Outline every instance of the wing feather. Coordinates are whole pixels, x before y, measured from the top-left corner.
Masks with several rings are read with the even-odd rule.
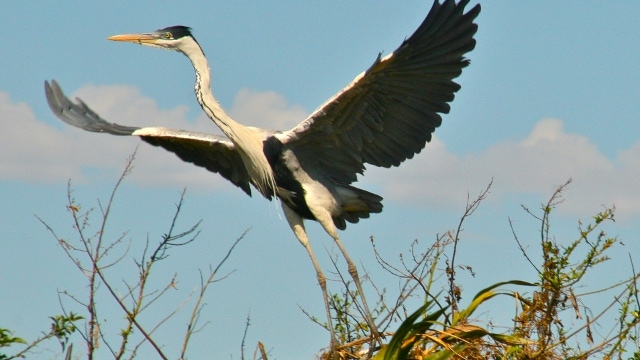
[[[212,172],[218,173],[251,196],[251,189],[249,185],[249,177],[240,156],[232,142],[225,137],[217,135],[155,127],[144,128],[120,125],[106,121],[79,99],[74,103],[66,97],[55,80],[50,83],[45,80],[45,91],[48,104],[55,115],[65,122],[75,127],[88,131],[105,133],[123,136],[131,135],[138,136],[144,141],[152,145],[161,147],[175,154],[182,160],[204,168]]]
[[[470,62],[463,56],[475,47],[474,35],[478,27],[473,22],[480,10],[479,4],[464,14],[468,0],[462,0],[458,4],[453,0],[446,0],[441,4],[436,0],[427,16],[418,29],[391,54],[383,58],[379,55],[370,68],[358,76],[354,81],[316,110],[304,121],[293,129],[278,136],[283,143],[295,151],[300,163],[332,177],[335,182],[350,183],[355,181],[358,173],[364,172],[364,163],[384,167],[398,166],[401,162],[414,156],[431,140],[431,134],[442,122],[440,115],[450,111],[449,103],[460,86],[453,81]],[[340,164],[336,167],[336,159],[341,159]]]
[[[182,160],[213,172],[218,173],[251,196],[251,189],[249,185],[249,177],[241,158],[233,143],[225,137],[211,134],[163,128],[152,127],[137,130],[131,135],[138,136],[144,141],[152,145],[161,147],[175,154]]]
[[[102,119],[80,99],[77,99],[77,103],[73,103],[70,99],[65,96],[57,82],[53,79],[51,84],[45,80],[45,92],[48,104],[53,113],[59,118],[68,124],[90,132],[102,132],[122,136],[131,135],[132,132],[140,128],[137,127],[124,126],[108,122]]]

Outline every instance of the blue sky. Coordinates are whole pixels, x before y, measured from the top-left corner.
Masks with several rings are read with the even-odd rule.
[[[120,138],[83,132],[65,125],[51,114],[44,99],[43,80],[55,78],[69,95],[80,96],[105,118],[123,124],[183,128],[214,132],[216,127],[202,114],[193,94],[194,73],[187,59],[176,53],[105,41],[107,35],[148,31],[175,24],[190,25],[212,65],[213,91],[230,114],[245,124],[276,128],[290,128],[370,65],[379,52],[390,53],[423,19],[431,5],[429,1],[377,2],[190,2],[186,4],[171,2],[44,3],[9,1],[0,14],[4,30],[0,80],[0,203],[3,249],[0,253],[0,309],[0,326],[15,329],[18,336],[32,338],[47,327],[47,317],[60,312],[57,289],[83,294],[83,278],[34,215],[39,216],[66,238],[74,238],[65,204],[67,180],[71,179],[75,198],[86,210],[105,200],[126,160],[140,142],[134,138]],[[469,193],[474,196],[493,178],[491,195],[465,227],[459,260],[474,267],[476,278],[460,276],[468,300],[479,289],[494,282],[513,278],[536,280],[516,246],[507,223],[509,216],[532,252],[537,248],[536,224],[521,211],[521,203],[534,209],[568,178],[574,179],[557,214],[557,239],[574,236],[578,219],[586,221],[605,204],[617,206],[617,221],[606,229],[626,244],[615,249],[616,260],[605,266],[621,276],[630,273],[626,253],[639,254],[640,206],[640,70],[637,65],[640,54],[640,3],[493,1],[482,5],[476,49],[468,55],[472,62],[458,80],[462,87],[431,144],[419,155],[394,170],[369,169],[359,185],[385,197],[385,211],[340,234],[353,258],[373,275],[383,277],[368,245],[372,234],[384,255],[394,259],[416,239],[426,243],[456,225]],[[323,305],[312,266],[276,206],[261,199],[249,197],[214,174],[186,164],[162,150],[141,143],[134,170],[116,199],[115,215],[108,231],[115,237],[127,230],[132,252],[112,275],[117,282],[133,269],[132,258],[146,237],[157,239],[166,229],[181,190],[188,187],[181,223],[185,228],[202,218],[202,231],[197,243],[179,249],[156,270],[158,287],[177,273],[180,289],[156,310],[161,313],[179,303],[199,282],[198,270],[217,263],[235,238],[251,227],[225,267],[232,275],[211,287],[203,317],[211,323],[193,339],[191,359],[213,354],[237,359],[246,315],[252,313],[247,345],[250,354],[256,341],[263,341],[274,358],[311,358],[325,345],[329,335],[308,320],[298,307],[323,317]],[[332,249],[331,241],[317,224],[308,224],[311,240],[326,270],[332,266],[324,249]],[[161,335],[170,345],[172,332],[182,333],[187,312],[183,310]],[[114,311],[107,322],[116,329],[121,315]],[[44,348],[35,358],[52,358],[52,353]],[[101,300],[107,310],[115,308],[106,295]],[[396,283],[390,279],[382,285],[393,289]]]

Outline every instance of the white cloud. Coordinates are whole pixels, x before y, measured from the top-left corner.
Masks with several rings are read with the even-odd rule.
[[[0,92],[0,113],[2,117],[2,131],[0,131],[0,179],[7,180],[19,180],[37,182],[54,182],[68,179],[70,177],[80,177],[80,169],[72,162],[67,161],[62,154],[69,153],[79,155],[77,144],[70,142],[64,133],[44,123],[37,120],[35,115],[26,103],[12,103],[8,93]]]
[[[527,137],[519,141],[506,141],[498,143],[481,152],[461,155],[450,152],[437,137],[415,158],[394,169],[368,168],[362,187],[379,193],[389,200],[407,203],[417,207],[450,206],[457,208],[466,201],[467,193],[476,194],[493,178],[494,182],[491,199],[495,201],[511,194],[538,194],[545,198],[570,177],[575,181],[565,194],[568,200],[563,209],[579,213],[585,207],[616,204],[619,214],[640,215],[640,141],[628,149],[621,151],[615,159],[609,159],[586,137],[565,132],[559,119],[543,119],[537,123]],[[27,104],[12,102],[7,93],[0,93],[0,112],[3,117],[3,130],[0,134],[0,179],[39,182],[82,181],[113,180],[137,144],[141,144],[130,181],[147,186],[172,186],[211,190],[217,187],[232,191],[238,191],[221,177],[186,163],[162,149],[149,146],[133,138],[89,133],[65,125],[61,131],[38,120]],[[155,101],[142,95],[137,89],[127,86],[99,86],[87,85],[76,93],[105,119],[126,125],[160,126],[219,133],[215,125],[203,114],[193,121],[187,120],[187,108],[183,106],[167,110],[158,109]],[[265,127],[288,129],[303,119],[307,114],[302,107],[288,104],[282,96],[272,92],[261,93],[244,89],[239,92],[229,113],[244,123]]]
[[[457,208],[466,202],[468,192],[472,196],[476,194],[493,178],[492,199],[498,199],[508,194],[540,194],[546,199],[560,185],[570,178],[574,181],[564,195],[568,200],[562,208],[573,213],[581,213],[586,208],[602,205],[616,205],[619,214],[629,216],[640,213],[640,188],[637,183],[640,178],[640,142],[623,152],[613,161],[605,157],[589,139],[580,135],[566,133],[562,127],[562,121],[555,119],[543,119],[536,124],[528,137],[520,141],[506,141],[493,145],[481,153],[458,155],[448,152],[444,144],[436,138],[414,159],[409,161],[398,169],[386,170],[373,169],[368,172],[372,181],[382,187],[385,198],[421,206],[453,206]]]
[[[304,120],[309,113],[302,106],[289,104],[283,96],[274,92],[259,92],[246,89],[241,89],[236,96],[230,114],[234,118],[244,124],[254,126],[276,130],[288,130]]]
[[[39,182],[60,182],[72,179],[76,182],[104,180],[112,181],[122,169],[127,158],[139,143],[134,172],[128,177],[130,181],[147,186],[175,186],[210,190],[218,186],[236,192],[235,187],[222,178],[203,169],[183,162],[174,155],[160,148],[153,147],[134,138],[87,132],[65,125],[61,131],[37,119],[27,104],[14,104],[7,93],[0,93],[0,112],[3,118],[3,130],[0,134],[0,179]],[[125,85],[98,86],[86,85],[73,94],[66,94],[72,98],[80,97],[104,119],[124,125],[135,126],[159,126],[220,134],[219,129],[203,114],[191,122],[187,117],[188,108],[184,106],[166,110],[159,109],[154,100],[141,94],[138,89]],[[302,106],[289,106],[283,96],[270,92],[257,92],[244,89],[239,92],[229,113],[242,119],[243,123],[272,128],[286,129],[303,120],[307,116]]]

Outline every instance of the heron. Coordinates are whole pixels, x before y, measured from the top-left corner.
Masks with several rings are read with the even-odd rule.
[[[293,128],[286,131],[275,131],[245,126],[232,119],[223,109],[212,93],[210,69],[207,59],[189,27],[173,26],[146,33],[115,35],[107,39],[176,51],[186,56],[191,62],[195,71],[194,91],[198,102],[205,113],[225,135],[217,135],[158,127],[119,126],[102,118],[80,99],[74,103],[66,97],[55,80],[45,82],[45,92],[50,107],[57,116],[69,124],[87,131],[126,136],[132,135],[176,154],[180,159],[219,174],[251,196],[253,187],[268,200],[279,200],[289,226],[310,257],[324,298],[332,344],[336,343],[326,284],[327,280],[312,249],[303,220],[316,220],[334,241],[344,258],[363,304],[365,321],[375,336],[377,328],[366,301],[357,269],[341,240],[338,231],[383,209],[381,196],[353,186],[359,175],[364,175],[365,165],[388,168],[398,166],[422,150],[442,120],[441,114],[449,113],[451,101],[461,86],[453,81],[470,62],[464,55],[474,49],[477,26],[474,22],[480,11],[480,4],[464,13],[469,0],[435,0],[430,11],[414,33],[403,41],[397,49],[384,57],[379,53],[372,65]]]

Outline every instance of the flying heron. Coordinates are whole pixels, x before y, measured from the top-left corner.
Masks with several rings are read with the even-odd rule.
[[[481,10],[478,4],[465,14],[464,9],[469,1],[435,0],[431,10],[413,35],[403,41],[397,50],[384,57],[379,54],[372,65],[295,127],[287,131],[273,131],[241,125],[228,116],[213,95],[210,86],[210,70],[207,59],[188,26],[174,26],[147,33],[116,35],[107,39],[177,51],[188,57],[196,71],[195,95],[204,112],[221,129],[225,136],[156,127],[123,126],[104,120],[79,99],[75,104],[66,97],[56,82],[45,82],[46,97],[53,112],[64,121],[83,130],[118,135],[134,135],[149,143],[175,153],[182,160],[218,173],[251,196],[251,186],[268,199],[278,198],[290,227],[311,258],[323,296],[333,345],[335,341],[326,286],[326,279],[310,245],[303,219],[318,221],[335,242],[347,262],[349,272],[363,301],[366,320],[373,334],[377,334],[376,326],[368,307],[357,271],[338,235],[338,230],[345,230],[346,222],[355,223],[383,210],[382,197],[351,185],[365,169],[365,164],[387,168],[396,166],[420,152],[442,120],[440,114],[448,113],[455,93],[461,87],[453,81],[470,62],[463,56],[475,47],[474,35],[478,27],[473,22]]]

